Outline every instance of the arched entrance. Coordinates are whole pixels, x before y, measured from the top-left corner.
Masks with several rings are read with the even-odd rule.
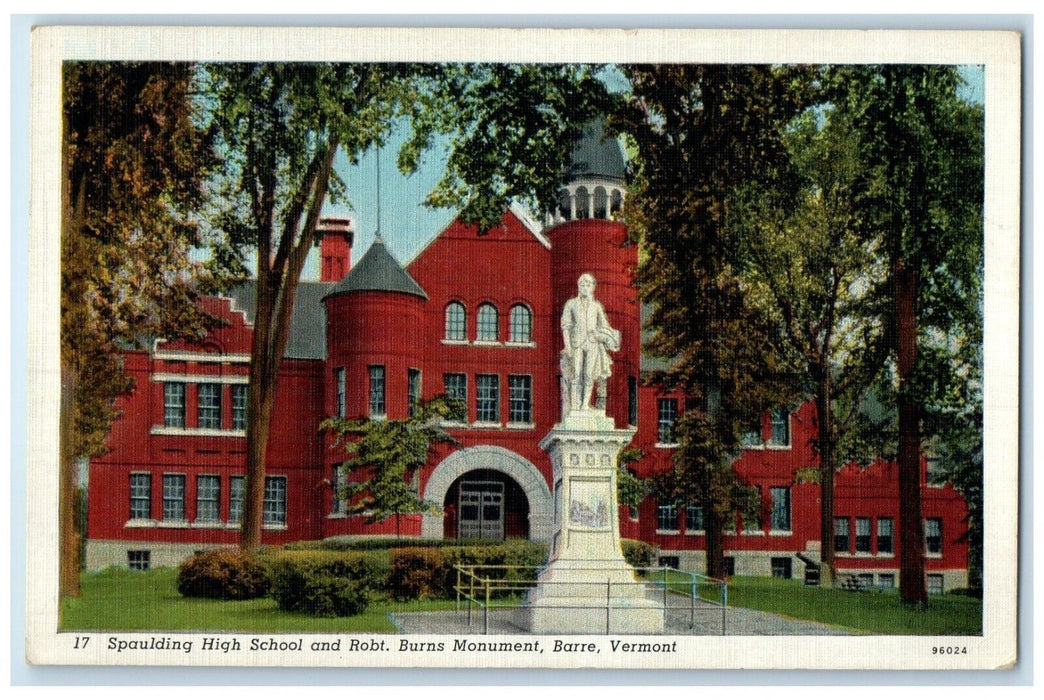
[[[444,514],[423,516],[421,536],[435,538],[464,536],[501,537],[525,536],[538,541],[548,541],[553,533],[553,502],[544,477],[532,463],[507,449],[494,446],[476,446],[455,451],[438,465],[427,482],[423,496],[425,500],[443,505]]]

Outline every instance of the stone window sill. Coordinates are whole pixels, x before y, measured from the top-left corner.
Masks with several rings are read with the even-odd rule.
[[[233,429],[229,430],[220,429],[169,427],[156,425],[151,427],[150,431],[150,435],[166,436],[189,437],[223,437],[246,438],[246,431]]]

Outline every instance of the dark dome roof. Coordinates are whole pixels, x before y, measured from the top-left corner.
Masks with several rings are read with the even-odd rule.
[[[602,122],[596,121],[587,124],[579,141],[572,152],[570,166],[565,177],[566,183],[585,177],[612,180],[624,182],[626,174],[626,161],[622,150],[616,138],[606,136]]]
[[[358,263],[325,295],[323,299],[358,291],[378,291],[411,294],[427,300],[427,295],[417,282],[405,271],[386,248],[382,238],[378,236]]]

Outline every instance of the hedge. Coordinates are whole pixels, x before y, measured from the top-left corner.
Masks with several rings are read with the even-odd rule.
[[[199,552],[180,564],[178,572],[178,590],[183,596],[237,600],[256,598],[267,595],[270,587],[270,580],[267,566],[257,558],[243,552],[237,548],[225,548]]]
[[[348,616],[363,613],[375,592],[383,589],[388,574],[387,557],[374,553],[319,551],[286,551],[270,555],[268,559],[272,578],[271,595],[282,610],[308,613],[319,616]]]

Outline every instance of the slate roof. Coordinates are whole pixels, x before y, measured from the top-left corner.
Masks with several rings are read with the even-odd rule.
[[[599,120],[586,125],[581,138],[571,155],[571,164],[564,178],[566,183],[582,178],[608,179],[623,183],[626,176],[626,159],[616,138],[605,135],[604,127]]]
[[[326,358],[326,328],[325,308],[321,301],[334,285],[329,282],[301,281],[298,286],[284,358],[321,360]],[[244,313],[248,323],[253,324],[256,311],[256,289],[254,280],[250,280],[236,285],[227,294],[233,301],[233,309]]]
[[[405,293],[428,299],[427,294],[420,286],[387,250],[382,238],[378,235],[362,258],[351,269],[323,298],[331,297],[356,291],[375,291]]]

